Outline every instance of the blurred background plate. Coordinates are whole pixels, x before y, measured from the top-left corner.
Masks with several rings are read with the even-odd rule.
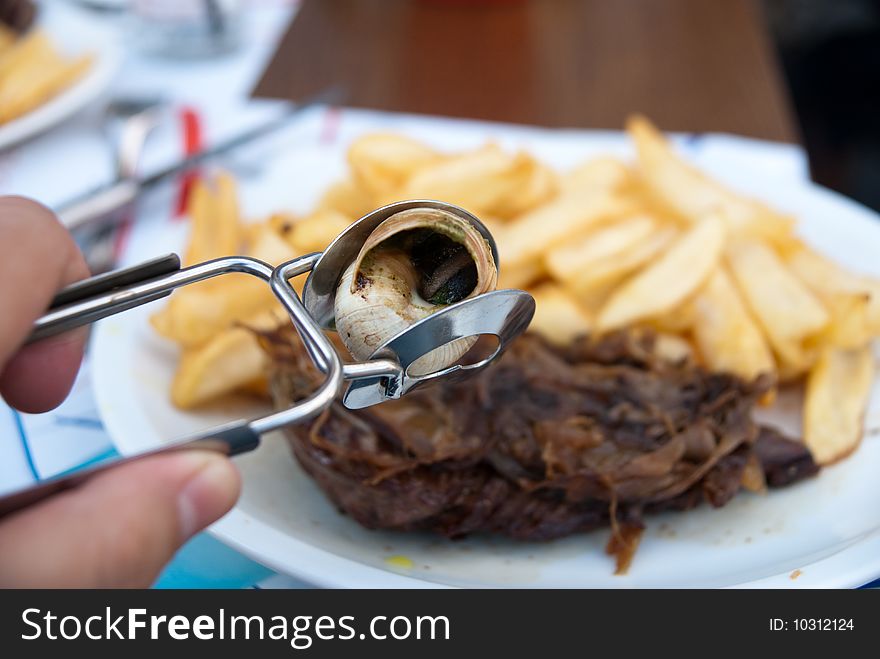
[[[603,553],[608,533],[601,531],[547,543],[522,543],[486,537],[452,541],[428,535],[368,531],[340,514],[296,464],[280,434],[267,436],[260,450],[236,459],[244,478],[244,494],[235,509],[211,529],[217,537],[269,567],[320,586],[349,587],[716,587],[731,586],[850,587],[862,585],[880,573],[880,490],[874,485],[880,464],[880,444],[875,436],[880,422],[880,391],[876,387],[867,413],[865,442],[851,458],[827,469],[817,478],[765,496],[742,494],[722,509],[701,508],[683,513],[648,517],[646,533],[628,575],[613,576],[613,561]],[[301,212],[311,207],[321,191],[344,171],[346,146],[360,131],[391,128],[438,146],[461,149],[493,137],[506,146],[528,149],[550,164],[564,168],[598,152],[626,156],[631,152],[627,139],[620,133],[548,130],[378,114],[344,114],[339,139],[333,145],[304,140],[268,164],[261,176],[243,184],[244,207],[250,218],[277,208]],[[171,406],[168,393],[177,358],[176,349],[153,333],[147,321],[152,308],[146,307],[106,320],[97,326],[91,347],[96,399],[107,429],[123,454],[153,448],[168,440],[230,419],[259,414],[263,410],[250,399],[234,399],[210,409],[184,412]],[[812,244],[847,267],[880,276],[880,227],[876,213],[811,183],[785,180],[720,148],[735,137],[711,136],[680,142],[700,165],[731,185],[799,217],[802,235]],[[185,241],[185,223],[143,225],[131,240],[130,261],[181,248]],[[774,421],[797,433],[796,414],[776,413]],[[760,152],[768,144],[751,142],[741,152]]]
[[[87,72],[75,83],[30,112],[0,126],[0,151],[44,132],[94,103],[108,90],[121,64],[122,52],[104,30],[66,29],[56,21],[37,25],[37,29],[43,29],[65,55],[93,54],[94,62]]]

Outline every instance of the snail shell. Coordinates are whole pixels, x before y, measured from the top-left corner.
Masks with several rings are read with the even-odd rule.
[[[444,210],[425,207],[404,210],[389,217],[370,234],[353,263],[344,272],[337,287],[334,303],[336,329],[341,339],[356,360],[366,360],[384,342],[413,324],[448,305],[496,289],[497,271],[491,248],[482,235],[470,222]],[[410,375],[426,375],[450,366],[463,356],[476,341],[476,337],[467,337],[450,342],[423,355],[408,367]]]

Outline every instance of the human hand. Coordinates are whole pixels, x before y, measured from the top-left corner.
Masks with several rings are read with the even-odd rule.
[[[81,485],[0,520],[0,587],[147,587],[183,543],[232,508],[241,488],[238,472],[226,457],[207,451],[190,451],[147,458],[104,472]],[[78,330],[29,345],[23,345],[33,325],[59,289],[90,274],[72,238],[48,209],[28,199],[0,196],[0,395],[9,405],[26,412],[45,412],[61,403],[70,390],[82,359],[86,330]]]

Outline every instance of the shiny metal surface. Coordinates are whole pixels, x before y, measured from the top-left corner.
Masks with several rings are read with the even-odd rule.
[[[359,379],[351,384],[343,399],[345,406],[351,409],[365,408],[404,395],[417,386],[442,378],[445,382],[471,376],[486,367],[506,350],[510,342],[525,330],[533,317],[535,309],[534,299],[527,292],[516,290],[497,290],[454,304],[416,323],[390,339],[377,350],[370,359],[393,358],[399,365],[401,374],[395,381],[383,376]],[[453,340],[478,335],[497,337],[498,345],[491,355],[473,364],[457,364],[432,374],[413,376],[407,373],[408,367],[422,355]]]

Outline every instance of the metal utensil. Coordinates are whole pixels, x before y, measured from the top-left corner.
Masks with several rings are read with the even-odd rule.
[[[324,375],[324,380],[312,394],[291,407],[256,419],[238,421],[172,442],[160,448],[44,483],[0,499],[0,515],[16,510],[60,490],[75,485],[98,472],[138,457],[188,448],[209,448],[232,456],[258,448],[262,434],[315,417],[330,406],[342,392],[346,382],[350,383],[342,399],[348,408],[361,408],[395,399],[426,382],[464,377],[483,369],[502,354],[511,341],[526,329],[534,313],[535,302],[527,292],[516,290],[492,291],[451,305],[419,321],[385,342],[364,362],[344,364],[323,330],[333,323],[333,298],[339,279],[373,229],[393,214],[417,206],[439,208],[469,221],[488,241],[497,260],[497,251],[493,237],[477,218],[460,208],[442,202],[421,200],[392,203],[363,217],[338,236],[324,252],[301,256],[274,268],[256,259],[238,256],[222,258],[181,269],[178,256],[170,255],[135,267],[85,280],[61,291],[46,314],[36,321],[29,341],[36,341],[170,295],[177,288],[228,273],[245,273],[265,281],[287,311],[314,364]],[[428,375],[414,376],[407,372],[409,365],[422,355],[453,340],[476,335],[496,336],[498,347],[490,356],[472,365],[457,364]],[[310,271],[302,301],[290,283],[291,278]]]
[[[283,128],[296,116],[310,107],[322,104],[335,104],[341,101],[344,94],[341,88],[335,87],[322,91],[301,103],[291,106],[279,116],[164,168],[148,176],[140,177],[133,171],[108,185],[100,187],[81,196],[61,204],[55,210],[65,227],[72,231],[76,231],[97,221],[111,217],[120,210],[136,201],[139,196],[164,180],[189,170],[206,161],[226,154],[242,146]]]
[[[161,121],[165,107],[160,98],[118,98],[110,102],[105,110],[105,131],[116,171],[116,184],[135,180],[148,138]],[[114,267],[116,258],[114,246],[119,222],[101,222],[86,227],[77,233],[77,239],[92,273],[103,273]],[[124,203],[114,212],[120,219],[131,204]]]

